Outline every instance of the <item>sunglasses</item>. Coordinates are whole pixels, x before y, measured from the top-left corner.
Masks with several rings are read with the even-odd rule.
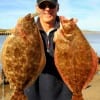
[[[45,4],[47,3],[41,3],[39,6],[40,9],[44,9],[48,7],[48,8],[52,9],[56,8],[56,5],[55,5],[51,3]]]

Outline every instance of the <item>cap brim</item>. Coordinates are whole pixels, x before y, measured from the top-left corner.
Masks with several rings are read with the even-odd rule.
[[[53,0],[42,0],[37,4],[39,5],[44,2],[47,1],[45,2],[49,2],[55,5],[58,3]]]

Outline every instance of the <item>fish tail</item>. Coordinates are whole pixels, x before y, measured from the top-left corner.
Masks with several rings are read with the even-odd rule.
[[[27,100],[29,99],[25,96],[23,91],[19,91],[18,90],[14,91],[14,92],[10,100]]]
[[[82,95],[73,95],[72,98],[72,100],[84,100]]]

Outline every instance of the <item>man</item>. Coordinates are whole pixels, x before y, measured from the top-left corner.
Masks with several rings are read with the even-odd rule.
[[[37,4],[36,9],[39,14],[39,16],[37,20],[37,24],[43,40],[44,44],[45,53],[46,57],[46,63],[45,67],[43,71],[38,78],[35,83],[30,88],[26,89],[25,88],[25,93],[28,97],[28,100],[71,100],[72,96],[72,94],[70,90],[68,88],[64,83],[59,74],[55,66],[54,61],[54,47],[55,45],[53,41],[55,31],[59,28],[59,16],[58,18],[57,13],[59,9],[59,7],[58,0],[37,0]]]

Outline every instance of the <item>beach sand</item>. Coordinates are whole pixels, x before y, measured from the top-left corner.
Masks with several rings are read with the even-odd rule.
[[[10,100],[10,98],[12,94],[13,91],[11,90],[8,84],[6,85],[2,86],[4,85],[0,85],[0,100]]]
[[[99,71],[95,74],[93,79],[90,83],[87,88],[83,90],[83,96],[84,100],[100,100],[100,69],[97,70]],[[0,100],[10,100],[11,95],[13,91],[9,88],[9,85],[4,85],[6,86],[0,85]],[[100,67],[99,66],[99,68],[100,68]],[[67,100],[67,99],[66,98],[66,100]]]
[[[98,72],[94,77],[90,84],[89,83],[89,87],[83,90],[83,94],[84,100],[100,100],[100,72]]]

